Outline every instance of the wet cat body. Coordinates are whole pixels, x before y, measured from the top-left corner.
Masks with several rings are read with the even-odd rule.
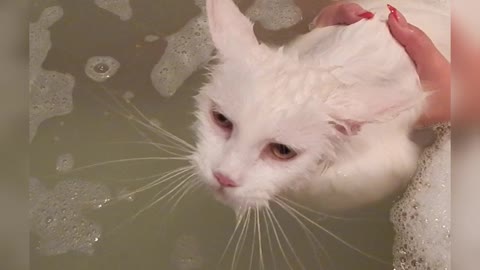
[[[254,35],[252,22],[242,14],[231,0],[207,0],[207,11],[211,35],[218,52],[218,63],[211,68],[209,79],[197,96],[196,149],[192,159],[205,184],[210,187],[216,197],[236,210],[252,207],[266,206],[278,196],[288,196],[318,209],[342,209],[362,206],[382,199],[405,186],[415,171],[420,150],[409,138],[409,134],[424,105],[426,95],[422,88],[414,65],[404,50],[392,37],[385,22],[389,12],[382,1],[364,1],[361,5],[377,14],[374,19],[361,21],[350,26],[334,26],[314,30],[285,47],[272,48],[258,42]],[[449,21],[447,13],[430,11],[404,0],[405,5],[391,1],[410,19],[409,14],[420,20],[414,21],[448,51],[446,39],[450,37],[437,29]]]

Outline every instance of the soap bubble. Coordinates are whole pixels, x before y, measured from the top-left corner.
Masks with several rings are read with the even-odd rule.
[[[30,40],[30,61],[29,65],[30,71],[29,81],[30,99],[30,117],[29,121],[30,137],[30,141],[33,139],[40,124],[44,121],[52,117],[66,114],[71,112],[73,108],[72,94],[75,83],[74,77],[69,74],[64,74],[59,72],[44,70],[42,65],[46,58],[51,47],[50,32],[48,29],[63,16],[63,9],[58,6],[53,6],[48,8],[43,11],[38,21],[30,24],[29,36]]]
[[[59,172],[66,172],[70,170],[74,167],[74,160],[73,155],[72,155],[68,153],[60,155],[57,159],[56,166],[56,170]]]
[[[121,20],[125,21],[131,19],[132,15],[132,10],[130,5],[129,0],[95,0],[95,4],[99,7],[108,11],[118,16]]]
[[[111,200],[111,196],[108,188],[102,185],[77,179],[65,180],[58,183],[53,190],[48,190],[37,178],[31,178],[29,183],[30,203],[30,209],[29,214],[31,227],[31,231],[37,235],[39,239],[37,248],[43,255],[58,255],[73,251],[81,252],[90,255],[94,253],[94,244],[100,240],[102,231],[100,225],[84,217],[83,211],[90,209],[95,209]]]
[[[120,63],[115,59],[111,57],[107,56],[96,56],[88,59],[88,60],[85,66],[85,72],[88,77],[95,81],[99,82],[103,82],[115,75],[120,67]]]

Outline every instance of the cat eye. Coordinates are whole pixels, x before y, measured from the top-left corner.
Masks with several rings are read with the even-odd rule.
[[[271,153],[275,158],[284,161],[289,160],[293,158],[297,155],[297,153],[289,147],[285,145],[276,143],[273,143],[269,145],[269,146]]]
[[[213,110],[215,111],[212,111],[212,116],[216,124],[223,129],[228,130],[232,130],[233,126],[232,122],[223,114],[218,112],[218,111]]]

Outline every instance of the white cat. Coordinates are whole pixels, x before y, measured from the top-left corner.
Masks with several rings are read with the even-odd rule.
[[[254,34],[252,22],[241,13],[232,0],[207,0],[206,4],[211,35],[218,52],[218,64],[212,67],[209,81],[197,95],[196,151],[193,157],[193,162],[206,185],[210,187],[217,198],[237,211],[246,207],[264,207],[277,195],[287,196],[320,209],[341,209],[360,206],[378,201],[405,186],[415,171],[420,150],[408,137],[412,127],[421,112],[426,95],[421,86],[414,65],[404,50],[392,37],[386,24],[388,10],[384,1],[358,1],[362,7],[375,13],[373,20],[363,20],[350,26],[335,26],[317,29],[301,37],[287,47],[273,48],[259,43]],[[416,1],[388,1],[398,8],[410,22],[424,30],[449,58],[449,11],[435,10]]]

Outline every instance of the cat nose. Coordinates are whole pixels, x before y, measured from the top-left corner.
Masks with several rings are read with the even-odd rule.
[[[213,174],[218,183],[223,187],[236,187],[238,186],[237,183],[236,183],[228,177],[221,173],[216,172]]]

